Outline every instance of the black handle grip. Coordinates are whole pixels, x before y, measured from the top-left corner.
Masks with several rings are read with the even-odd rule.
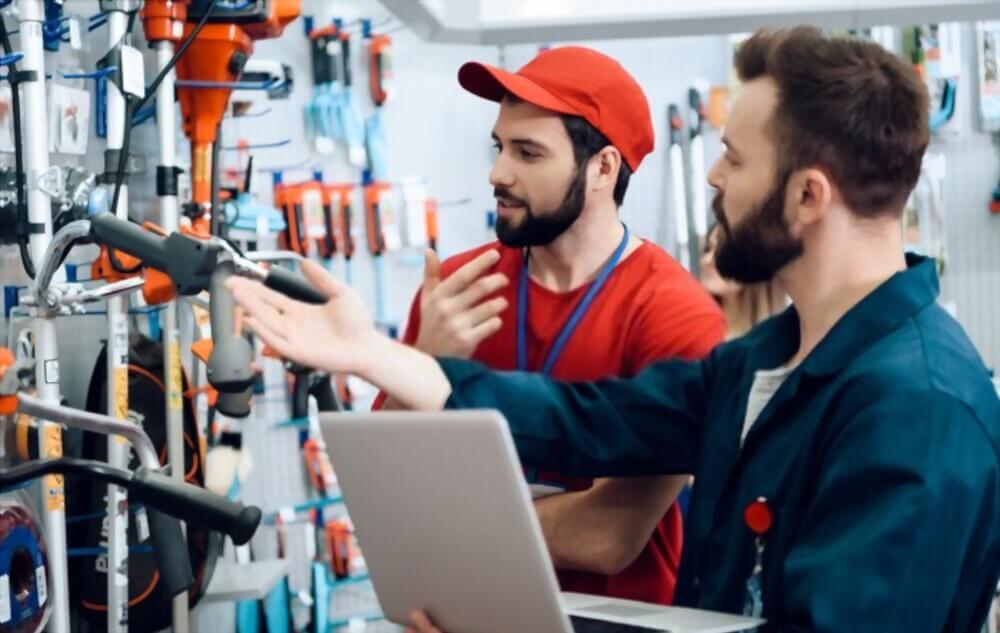
[[[317,290],[301,275],[286,269],[275,266],[271,266],[264,282],[266,286],[299,301],[315,304],[325,304],[329,299]]]
[[[146,508],[154,556],[160,576],[160,582],[169,597],[173,597],[189,590],[194,585],[194,580],[187,547],[179,520],[151,508]]]
[[[249,416],[251,408],[250,405],[254,388],[250,387],[242,392],[236,393],[227,393],[219,390],[214,408],[220,413],[231,418],[245,418]]]
[[[318,412],[333,412],[342,410],[342,406],[336,393],[333,388],[331,374],[322,373],[315,377],[315,381],[309,393],[317,399]]]
[[[91,217],[91,233],[99,244],[103,244],[139,258],[147,265],[152,268],[163,271],[167,270],[168,258],[164,238],[144,229],[140,226],[127,220],[122,219],[109,212],[103,212]]]
[[[254,506],[244,506],[191,484],[174,481],[169,476],[140,467],[135,473],[128,487],[130,498],[190,523],[218,531],[230,536],[236,546],[249,542],[261,520],[262,514],[260,509]]]

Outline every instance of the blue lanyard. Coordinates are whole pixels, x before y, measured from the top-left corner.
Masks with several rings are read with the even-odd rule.
[[[611,258],[604,266],[569,318],[560,331],[546,358],[541,371],[545,375],[549,375],[564,349],[570,338],[624,253],[629,240],[629,229],[623,224],[625,231],[621,241]],[[523,371],[528,369],[526,324],[528,311],[528,288],[529,284],[528,259],[526,255],[519,278],[517,316],[517,368]]]

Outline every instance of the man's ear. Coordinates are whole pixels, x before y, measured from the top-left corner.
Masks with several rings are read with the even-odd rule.
[[[805,228],[822,220],[829,211],[834,195],[834,186],[832,180],[823,170],[815,168],[809,168],[793,173],[789,180],[788,197],[790,215],[789,220],[789,226],[794,235],[799,236]]]
[[[617,149],[609,145],[604,148],[591,158],[590,165],[590,188],[593,190],[599,190],[608,187],[613,188],[617,180],[618,174],[621,167],[622,161],[621,155]]]

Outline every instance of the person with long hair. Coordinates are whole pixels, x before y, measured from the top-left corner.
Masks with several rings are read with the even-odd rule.
[[[699,275],[702,286],[710,293],[721,307],[727,326],[726,340],[740,337],[765,320],[776,314],[788,306],[788,298],[776,279],[758,283],[744,284],[721,277],[715,265],[715,253],[719,239],[718,224],[714,224],[710,229],[705,239],[705,243],[700,260]]]

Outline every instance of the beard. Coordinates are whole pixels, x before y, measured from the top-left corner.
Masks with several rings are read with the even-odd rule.
[[[524,210],[524,216],[519,223],[512,222],[510,218],[498,217],[495,229],[499,241],[507,247],[520,248],[536,246],[545,246],[551,243],[572,226],[583,212],[586,189],[586,165],[578,167],[560,205],[550,212],[536,213],[527,201],[513,196],[506,188],[496,187],[493,195],[511,206],[521,206]]]
[[[722,277],[744,284],[749,284],[770,281],[778,271],[802,255],[803,251],[802,240],[793,236],[784,215],[785,197],[790,172],[778,173],[775,185],[762,202],[755,206],[737,226],[730,226],[723,207],[723,196],[718,192],[712,202],[712,207],[720,227],[720,234],[714,258],[717,270]]]

